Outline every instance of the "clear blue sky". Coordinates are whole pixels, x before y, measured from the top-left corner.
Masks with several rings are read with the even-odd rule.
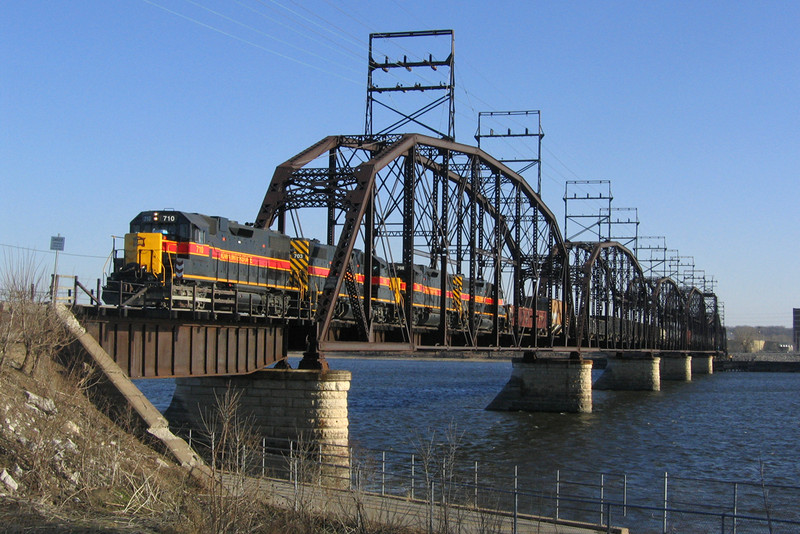
[[[6,0],[0,4],[0,245],[5,256],[23,247],[47,251],[51,234],[66,235],[66,253],[60,257],[60,271],[93,281],[100,275],[114,235],[125,234],[130,219],[141,210],[171,208],[226,216],[243,222],[254,219],[275,166],[328,134],[363,133],[368,33],[453,28],[456,37],[457,141],[473,143],[477,111],[534,109],[543,111],[543,200],[561,215],[565,179],[611,179],[615,207],[638,207],[641,235],[666,235],[667,246],[695,259],[696,267],[715,277],[728,325],[791,325],[791,307],[800,307],[798,198],[800,190],[800,3],[769,1],[721,2],[582,2],[331,1],[255,0],[78,0],[70,1]],[[52,254],[36,253],[44,265],[52,264]]]

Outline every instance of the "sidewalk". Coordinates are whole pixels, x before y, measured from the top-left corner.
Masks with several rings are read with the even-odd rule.
[[[266,478],[246,478],[243,483],[248,485],[248,491],[254,489],[268,493],[272,504],[279,507],[335,517],[356,518],[360,516],[362,521],[372,524],[382,524],[390,527],[419,529],[424,532],[455,532],[467,534],[500,533],[514,533],[514,519],[511,513],[456,506],[443,507],[435,502],[432,511],[429,503],[417,500],[413,501],[405,498],[301,484],[297,485],[297,494],[293,483],[281,480]],[[608,532],[616,534],[629,534],[627,528],[601,526],[567,521],[558,521],[526,515],[517,515],[517,532],[543,534],[592,534],[600,532]],[[226,476],[226,481],[232,490],[237,486],[237,480]]]

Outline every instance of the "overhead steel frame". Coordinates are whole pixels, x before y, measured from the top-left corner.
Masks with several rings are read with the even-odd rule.
[[[335,301],[345,290],[352,302],[360,302],[364,312],[357,316],[361,341],[381,341],[376,333],[381,327],[372,314],[372,284],[363,284],[356,296],[357,286],[345,284],[345,279],[363,274],[367,280],[378,257],[383,258],[401,276],[408,295],[421,290],[421,280],[416,280],[414,265],[424,264],[439,271],[438,281],[424,280],[439,298],[439,314],[436,326],[420,327],[420,311],[411,297],[405,299],[400,320],[404,344],[413,349],[423,346],[500,347],[552,345],[557,327],[551,307],[554,301],[563,301],[568,277],[563,263],[552,259],[566,256],[566,248],[552,212],[520,176],[478,148],[416,134],[396,136],[330,136],[277,167],[254,226],[286,231],[287,220],[300,220],[299,210],[324,207],[328,213],[327,239],[338,244],[317,309],[305,365],[325,365],[320,352],[338,349],[331,333]],[[535,329],[525,328],[519,318],[512,320],[511,334],[501,339],[504,323],[518,307],[540,308],[540,302],[547,306],[548,331],[541,342]],[[446,297],[453,289],[450,275],[464,275],[464,292],[469,294],[464,320],[454,324],[447,320]],[[490,313],[476,316],[476,298],[489,298],[494,303]],[[357,249],[365,252],[363,266],[351,265],[352,252]],[[401,258],[392,257],[401,250]]]
[[[575,326],[569,333],[571,341],[578,349],[591,348],[622,350],[647,348],[656,350],[722,352],[726,350],[724,331],[714,293],[706,293],[695,287],[681,286],[671,278],[647,279],[632,252],[616,242],[567,243],[571,273],[569,302],[574,303],[571,323]]]
[[[657,279],[666,275],[667,263],[666,253],[667,249],[665,236],[641,236],[638,238],[637,257],[641,265],[647,265],[644,269],[644,273],[648,278]]]
[[[536,138],[537,142],[535,154],[527,155],[515,146],[516,154],[503,157],[495,153],[497,159],[511,168],[523,177],[529,169],[536,169],[536,193],[541,196],[541,186],[542,176],[541,163],[542,141],[544,135],[541,123],[541,112],[537,110],[519,110],[517,111],[501,111],[479,112],[477,130],[475,136],[479,148],[492,152],[489,148],[481,145],[481,140],[493,140],[502,139],[507,143],[513,140],[519,141],[526,138]],[[513,121],[517,123],[513,129],[504,123]],[[498,128],[496,132],[489,124],[495,124]],[[486,124],[491,120],[497,121],[495,123]],[[505,124],[505,130],[501,129],[501,124]]]
[[[455,140],[455,103],[454,34],[453,30],[428,30],[421,31],[378,33],[371,33],[369,37],[369,46],[365,135],[369,136],[390,134],[402,130],[408,123],[413,123],[443,138]],[[375,58],[374,42],[387,40],[413,38],[443,38],[449,38],[450,49],[447,58],[434,58],[431,53],[426,57],[409,60],[406,54],[402,59],[392,60],[385,56],[382,62]],[[421,68],[430,69],[436,71],[440,68],[447,69],[447,82],[434,83],[426,82],[417,82],[410,86],[396,80],[394,84],[379,83],[375,79],[375,71],[391,72],[396,69],[403,69],[412,72]],[[412,112],[403,111],[379,98],[383,94],[423,93],[427,91],[440,95]],[[432,111],[446,105],[448,113],[446,133],[422,121],[422,117]],[[374,130],[374,103],[400,117],[394,122],[376,132]]]
[[[640,222],[638,216],[638,208],[600,208],[599,220],[609,220],[609,233],[607,240],[617,242],[632,251],[638,259],[639,253],[639,242],[638,229]],[[623,215],[627,213],[627,217]]]
[[[582,241],[587,241],[586,232],[592,232],[596,227],[596,241],[610,240],[611,230],[611,208],[613,197],[611,190],[611,182],[607,180],[568,180],[565,184],[565,192],[563,198],[565,204],[564,219],[564,231],[567,241],[575,241],[577,237]],[[570,235],[570,222],[578,226],[578,231]],[[608,206],[601,206],[599,210],[595,208],[599,200]],[[584,207],[575,211],[575,203],[579,204]],[[583,190],[580,194],[576,189]],[[569,209],[572,203],[573,209]]]

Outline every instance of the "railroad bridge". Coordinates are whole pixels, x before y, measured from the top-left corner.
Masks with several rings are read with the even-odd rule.
[[[499,409],[591,411],[591,356],[601,354],[611,359],[609,369],[595,387],[658,389],[660,378],[690,379],[692,370],[710,373],[711,357],[725,350],[725,337],[715,295],[668,278],[648,278],[633,253],[618,242],[566,242],[550,209],[519,174],[477,147],[417,134],[328,136],[277,167],[253,225],[329,245],[334,252],[307,314],[273,314],[245,309],[216,310],[212,305],[173,307],[173,300],[154,309],[131,299],[116,306],[85,306],[78,314],[86,328],[131,378],[244,376],[285,362],[291,347],[305,350],[301,368],[327,370],[326,355],[396,351],[407,354],[500,353],[517,357],[511,381],[492,406]],[[388,300],[379,293],[381,281],[393,290]]]

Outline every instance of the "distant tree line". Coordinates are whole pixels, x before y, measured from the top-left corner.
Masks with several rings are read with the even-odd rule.
[[[762,350],[771,350],[775,351],[779,345],[791,345],[793,341],[792,332],[791,328],[779,326],[735,326],[733,327],[727,327],[728,337],[728,346],[729,352],[758,352]]]

